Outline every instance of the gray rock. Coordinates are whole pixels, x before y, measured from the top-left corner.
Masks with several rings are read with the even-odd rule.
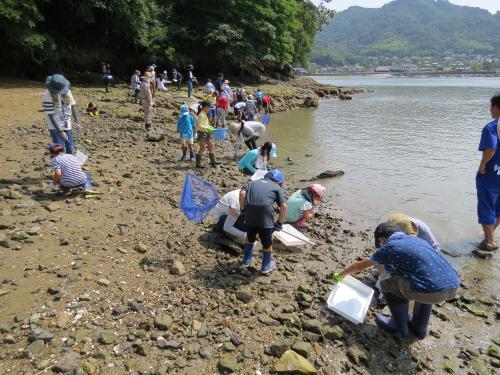
[[[323,325],[319,320],[315,319],[311,319],[304,322],[303,323],[303,329],[314,333],[321,334]]]
[[[41,328],[34,328],[29,334],[29,341],[32,342],[37,340],[41,340],[46,343],[50,342],[53,338],[54,336],[48,331]]]
[[[364,348],[357,344],[354,344],[347,349],[346,355],[354,364],[359,365],[363,364],[364,365],[368,365],[368,356],[367,352]]]
[[[37,226],[34,226],[27,229],[27,233],[31,236],[39,235],[41,232],[41,227]]]
[[[88,336],[90,332],[89,330],[85,329],[78,329],[74,332],[73,337],[73,339],[78,343],[85,341]]]
[[[146,140],[150,142],[158,142],[162,141],[165,137],[165,134],[160,130],[162,129],[153,128],[152,129],[151,128],[146,136]]]
[[[236,297],[241,301],[244,303],[249,303],[251,300],[253,296],[252,292],[251,291],[247,289],[241,288],[236,291]]]
[[[296,300],[299,301],[310,303],[313,301],[313,296],[309,294],[301,292],[299,292],[296,297]]]
[[[230,342],[228,341],[223,343],[223,350],[229,352],[235,351],[236,349],[236,347]]]
[[[213,354],[213,349],[211,348],[213,347],[208,346],[200,348],[199,353],[199,355],[203,358],[211,358]]]
[[[5,333],[9,333],[11,331],[10,327],[6,326],[8,325],[0,324],[0,334]]]
[[[62,359],[58,360],[53,368],[54,371],[57,372],[66,373],[72,370],[77,367],[80,361],[80,356],[76,353],[72,351],[69,351],[64,355]]]
[[[11,239],[17,241],[22,241],[27,239],[31,237],[30,236],[26,231],[17,231],[12,235]]]
[[[148,250],[148,246],[143,243],[139,243],[134,246],[134,250],[142,254],[147,252]]]
[[[335,326],[331,326],[324,329],[324,335],[327,339],[332,340],[337,340],[341,339],[344,333],[343,329],[339,326],[337,325],[333,325]]]
[[[6,239],[0,241],[0,246],[4,248],[14,248],[16,245],[13,241]]]
[[[164,339],[160,339],[157,343],[159,348],[162,349],[177,349],[181,346],[180,345],[178,342],[171,340],[173,341],[168,341]]]
[[[290,349],[291,343],[288,339],[281,338],[273,342],[269,349],[270,354],[276,357],[281,357],[286,351]]]
[[[117,343],[118,339],[118,338],[114,332],[110,330],[103,330],[99,333],[98,338],[99,342],[106,345],[113,344]]]
[[[13,199],[22,199],[23,197],[23,195],[18,192],[14,190],[5,188],[6,189],[0,189],[0,196],[3,196],[4,198]]]
[[[133,302],[128,302],[128,309],[131,311],[135,312],[139,312],[141,310],[141,306],[137,303]]]
[[[238,364],[237,366],[237,361],[235,357],[228,353],[222,355],[219,359],[218,366],[219,371],[222,373],[232,373],[236,371]]]
[[[44,344],[43,340],[35,340],[35,341],[28,345],[27,350],[30,356],[35,357],[37,357],[43,349],[44,348]]]
[[[278,326],[280,325],[279,321],[276,320],[267,315],[261,315],[258,317],[258,321],[267,326]]]
[[[108,279],[102,278],[98,280],[97,279],[97,284],[101,286],[108,286],[110,285],[110,281]]]
[[[292,346],[292,350],[296,352],[302,356],[306,358],[310,357],[313,354],[314,350],[312,345],[308,342],[305,342],[301,341],[296,343]]]
[[[166,314],[161,314],[157,316],[156,316],[154,320],[154,326],[162,330],[168,330],[172,324],[173,320],[171,316]]]
[[[10,334],[6,335],[3,339],[3,343],[6,344],[15,344],[16,342],[16,341],[13,335]]]

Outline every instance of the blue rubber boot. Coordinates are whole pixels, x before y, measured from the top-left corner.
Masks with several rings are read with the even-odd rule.
[[[413,317],[410,322],[410,328],[412,332],[417,338],[422,339],[426,338],[427,332],[428,324],[432,311],[432,304],[423,304],[415,302],[413,312]]]
[[[183,152],[182,156],[180,160],[183,161],[187,160],[186,159],[186,153],[188,152],[184,151]]]
[[[262,251],[262,264],[261,273],[263,274],[267,274],[274,270],[276,268],[276,264],[272,259],[272,253],[269,251]]]
[[[380,314],[377,314],[375,320],[377,325],[381,328],[391,333],[399,333],[402,338],[406,338],[409,336],[408,317],[408,303],[392,306],[388,306],[392,316],[390,318]]]
[[[242,265],[246,267],[250,266],[250,265],[252,261],[253,251],[254,247],[254,243],[244,244],[244,255],[242,263]]]

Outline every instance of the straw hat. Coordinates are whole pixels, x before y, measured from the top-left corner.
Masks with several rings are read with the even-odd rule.
[[[232,134],[236,134],[239,131],[241,124],[236,122],[231,122],[229,125],[229,130]]]
[[[418,228],[416,224],[412,222],[408,216],[400,213],[396,213],[389,216],[388,221],[389,222],[394,224],[402,231],[408,235],[417,235],[418,233]]]

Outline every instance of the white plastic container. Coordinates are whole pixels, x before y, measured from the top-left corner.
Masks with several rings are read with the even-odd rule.
[[[266,170],[257,169],[255,173],[252,175],[251,180],[256,180],[264,178],[264,176],[269,172]]]
[[[305,245],[308,243],[299,239],[302,238],[308,241],[309,239],[299,231],[290,224],[283,224],[283,231],[274,232],[274,236],[286,246],[300,246]],[[294,234],[293,236],[289,234],[288,233]]]
[[[86,162],[88,158],[84,153],[79,150],[78,149],[75,156],[77,160],[78,160],[81,165],[84,165]]]
[[[337,283],[333,288],[327,301],[328,308],[352,322],[356,324],[362,324],[366,315],[374,293],[374,290],[355,278],[347,275],[342,281]]]

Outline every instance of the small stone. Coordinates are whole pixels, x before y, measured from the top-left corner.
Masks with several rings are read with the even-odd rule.
[[[290,349],[291,344],[289,340],[281,338],[273,342],[269,350],[270,354],[276,357],[281,357],[286,351]]]
[[[192,324],[192,327],[193,331],[197,332],[201,330],[202,328],[202,323],[196,320],[194,320]]]
[[[237,367],[237,361],[235,357],[228,353],[226,353],[221,356],[219,360],[218,365],[219,370],[223,373],[232,373],[236,371]]]
[[[368,355],[365,349],[360,346],[361,345],[356,344],[349,347],[346,354],[347,356],[354,364],[358,365],[365,364],[363,365],[368,365]]]
[[[69,351],[64,355],[62,359],[58,360],[53,368],[54,372],[59,372],[66,373],[74,369],[79,364],[80,356],[76,353],[72,351]]]
[[[116,316],[122,315],[123,314],[128,311],[128,308],[122,305],[118,305],[120,306],[115,306],[112,310],[112,314]]]
[[[135,312],[139,312],[141,309],[140,305],[138,303],[132,302],[128,302],[128,304],[127,305],[129,310]]]
[[[70,244],[70,242],[68,238],[64,238],[64,237],[60,239],[59,244],[62,246],[66,246]]]
[[[253,295],[250,290],[246,289],[238,289],[236,292],[236,296],[238,299],[244,303],[249,303],[251,300],[253,296]]]
[[[35,325],[37,325],[39,323],[40,319],[40,314],[34,313],[36,314],[31,315],[29,319],[29,323]]]
[[[33,227],[28,228],[27,233],[31,236],[39,235],[41,232],[41,227],[37,226],[33,226]]]
[[[98,367],[96,363],[92,362],[89,359],[82,364],[82,368],[85,373],[91,375],[98,374]]]
[[[334,326],[327,327],[324,331],[324,334],[327,339],[332,340],[337,340],[341,339],[344,333],[343,329],[339,326],[338,325],[334,325]]]
[[[5,336],[3,340],[3,343],[8,344],[15,344],[16,342],[15,337],[9,334]]]
[[[6,189],[0,189],[0,196],[3,196],[4,198],[13,199],[22,199],[23,197],[23,195],[18,192],[14,190],[5,188]]]
[[[302,356],[306,358],[310,357],[313,353],[314,351],[313,347],[310,343],[301,341],[296,343],[292,346],[292,350],[293,350]]]
[[[55,295],[59,293],[61,293],[61,289],[57,287],[50,287],[47,289],[47,293],[49,293],[51,295]]]
[[[16,246],[14,242],[10,240],[6,239],[0,241],[0,246],[4,248],[14,248]]]
[[[48,204],[44,207],[49,211],[52,212],[59,210],[61,207],[58,203],[54,202],[52,202]]]
[[[258,317],[258,321],[267,326],[278,326],[280,325],[279,321],[276,320],[267,315],[261,315]]]
[[[10,327],[6,326],[8,325],[0,324],[0,334],[7,333],[9,333],[11,331]]]
[[[27,350],[30,356],[35,357],[36,357],[40,354],[44,347],[44,343],[43,340],[35,340],[35,341],[28,345]]]
[[[140,253],[146,253],[148,250],[148,246],[143,243],[139,243],[135,245],[134,250]]]
[[[299,292],[296,297],[296,300],[299,301],[310,303],[313,301],[313,296],[309,294],[301,292]]]
[[[31,237],[30,236],[26,231],[18,231],[14,233],[14,235],[10,238],[13,240],[18,241],[22,241],[27,239]]]
[[[318,372],[314,367],[308,360],[292,350],[287,350],[282,356],[275,364],[274,369],[275,372],[279,373],[308,374],[315,374]]]
[[[184,266],[181,262],[176,260],[177,261],[174,261],[171,268],[170,267],[170,272],[172,275],[176,275],[181,276],[186,274],[186,270]]]
[[[308,331],[319,334],[323,333],[322,332],[322,327],[323,325],[319,320],[315,319],[310,319],[312,320],[308,320],[303,323],[303,328]]]
[[[200,348],[199,353],[199,355],[203,358],[211,358],[213,354],[213,350],[212,348],[207,346],[208,347],[204,347]]]
[[[472,252],[473,255],[479,258],[486,259],[491,259],[493,256],[493,252],[480,250],[478,249],[474,249]]]
[[[180,345],[178,342],[174,341],[168,341],[164,339],[160,339],[157,343],[159,348],[162,349],[177,349],[181,346]]]
[[[231,352],[236,350],[236,347],[230,342],[224,342],[223,347],[224,351]]]
[[[154,326],[162,330],[168,330],[172,324],[173,320],[171,316],[166,314],[161,314],[154,318]]]
[[[102,278],[98,280],[97,279],[97,284],[103,286],[108,286],[110,285],[110,281],[108,279]]]
[[[118,339],[118,338],[113,331],[108,330],[104,330],[102,331],[101,331],[98,337],[99,341],[104,344],[108,345],[117,343]]]
[[[29,335],[29,341],[32,342],[36,340],[41,340],[45,342],[46,343],[50,342],[53,338],[54,336],[48,331],[41,328],[36,328],[30,332]]]
[[[89,330],[85,329],[79,329],[75,331],[73,335],[74,340],[78,343],[85,341],[89,334],[90,333]]]

